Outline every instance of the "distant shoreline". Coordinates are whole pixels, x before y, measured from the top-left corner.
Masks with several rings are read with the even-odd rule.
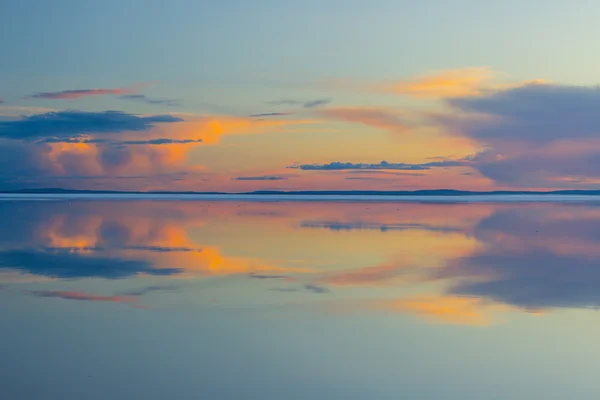
[[[176,191],[151,191],[147,192],[139,191],[84,190],[74,190],[55,188],[49,188],[45,189],[26,189],[14,191],[0,191],[0,195],[36,194],[45,195],[66,195],[70,194],[75,195],[81,194],[92,195],[96,194],[101,195],[137,195],[141,196],[168,195],[184,196],[189,195],[203,196],[207,195],[214,196],[305,196],[408,196],[454,196],[458,197],[463,196],[503,196],[526,195],[538,195],[542,196],[549,195],[600,196],[600,190],[565,190],[543,191],[467,191],[447,189],[420,190],[408,191],[345,191],[341,190],[321,191],[268,191],[262,190],[250,192],[214,192]]]

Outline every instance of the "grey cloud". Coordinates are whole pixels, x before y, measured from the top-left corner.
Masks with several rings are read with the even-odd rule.
[[[21,140],[33,140],[53,138],[61,139],[66,138],[79,137],[83,134],[110,134],[128,131],[143,131],[154,127],[156,123],[169,123],[182,121],[182,119],[168,115],[158,115],[143,117],[118,111],[92,112],[75,111],[71,110],[38,114],[11,121],[0,121],[0,138],[5,138]]]
[[[160,138],[155,139],[145,140],[132,141],[128,141],[112,142],[116,144],[129,145],[153,145],[176,144],[200,143],[201,143],[203,139],[186,139],[180,140],[174,139]]]
[[[312,284],[307,284],[303,287],[308,291],[319,294],[329,293],[330,291],[329,289],[321,286],[319,286]]]
[[[419,164],[397,163],[390,163],[385,161],[375,164],[361,163],[339,162],[337,161],[326,164],[304,164],[288,166],[287,168],[291,168],[305,170],[428,170],[432,168],[464,166],[468,164],[467,160],[446,160],[444,161],[438,161]]]
[[[37,275],[61,278],[71,278],[100,277],[109,279],[122,278],[133,276],[143,273],[151,275],[170,275],[182,271],[178,269],[155,269],[149,261],[141,260],[122,259],[113,257],[100,257],[84,256],[64,250],[45,251],[24,249],[20,250],[12,250],[0,251],[0,269],[15,269]]]
[[[455,232],[458,230],[447,227],[436,226],[424,224],[410,223],[381,223],[377,222],[355,221],[302,221],[299,226],[302,228],[313,228],[328,229],[333,231],[352,230],[380,230],[381,232],[394,231],[419,230],[424,230],[440,232]]]
[[[447,104],[454,109],[469,113],[483,114],[494,118],[490,120],[462,120],[449,116],[441,120],[459,128],[466,136],[485,141],[504,140],[528,141],[538,143],[545,143],[557,140],[583,138],[596,138],[600,130],[600,88],[593,86],[574,86],[543,84],[529,84],[523,86],[487,93],[480,96],[462,97],[446,99]]]
[[[150,98],[145,95],[139,94],[132,94],[130,95],[126,95],[118,96],[118,98],[126,100],[136,101],[137,102],[141,102],[154,105],[162,105],[172,107],[176,107],[180,105],[179,101],[171,99],[158,99]]]
[[[314,108],[331,103],[332,100],[328,98],[320,98],[322,99],[317,99],[305,101],[299,100],[286,99],[268,102],[269,104],[276,105],[300,106],[307,108]]]
[[[291,277],[286,275],[269,275],[252,273],[248,275],[250,278],[259,279],[291,279]]]
[[[252,117],[256,117],[254,118],[263,117],[269,117],[284,116],[289,115],[292,113],[282,112],[273,112],[272,113],[268,113],[254,114],[249,116]]]
[[[273,175],[271,176],[251,176],[239,177],[233,178],[233,180],[242,181],[273,181],[282,180],[286,180],[289,178],[286,176]]]
[[[179,286],[173,285],[152,285],[154,286],[149,286],[138,289],[127,291],[120,293],[121,295],[128,296],[142,296],[151,292],[166,291],[171,292],[179,290]]]

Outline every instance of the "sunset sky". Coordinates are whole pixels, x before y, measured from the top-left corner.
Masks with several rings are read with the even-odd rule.
[[[3,44],[0,77],[0,190],[47,188],[137,190],[182,190],[242,192],[256,190],[402,190],[447,188],[471,190],[516,189],[600,189],[600,92],[598,88],[600,59],[592,44],[600,35],[600,9],[594,1],[579,1],[577,8],[565,0],[483,2],[472,0],[424,1],[382,0],[309,0],[301,2],[224,0],[217,2],[185,0],[107,0],[102,2],[5,0],[0,5],[0,37]]]

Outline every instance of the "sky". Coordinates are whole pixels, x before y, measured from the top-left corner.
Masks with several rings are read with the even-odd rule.
[[[300,2],[226,0],[217,2],[202,1],[108,0],[103,2],[6,0],[0,4],[0,35],[3,51],[0,75],[0,190],[59,187],[73,189],[228,191],[279,190],[403,190],[448,188],[470,190],[517,189],[600,189],[600,91],[597,87],[600,59],[590,39],[600,35],[600,5],[593,1],[570,2],[541,0],[490,2],[473,1],[311,0]]]

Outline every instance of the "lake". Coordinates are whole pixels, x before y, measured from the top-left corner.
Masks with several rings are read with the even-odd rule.
[[[243,198],[130,198],[1,195],[0,206],[0,386],[3,399],[90,400],[121,399],[439,399],[465,400],[596,399],[600,390],[598,346],[600,318],[600,204],[586,197],[468,201],[457,199],[354,199],[269,199],[258,202]]]

